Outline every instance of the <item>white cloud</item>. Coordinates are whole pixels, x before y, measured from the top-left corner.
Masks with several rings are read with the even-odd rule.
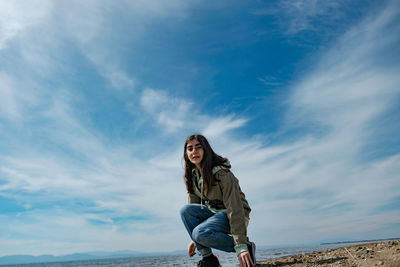
[[[296,1],[280,1],[281,7],[285,12],[286,16],[290,22],[288,26],[287,33],[293,34],[305,30],[315,30],[316,25],[315,20],[318,19],[326,19],[341,15],[338,9],[340,1],[330,2],[332,1],[310,0],[298,0]]]
[[[5,119],[9,123],[20,123],[24,120],[30,115],[26,111],[36,107],[43,102],[42,95],[42,90],[38,86],[36,82],[30,79],[18,78],[5,72],[0,72],[0,118]]]
[[[188,132],[194,132],[201,133],[211,138],[216,138],[225,134],[228,132],[241,127],[247,122],[247,119],[241,118],[236,118],[232,115],[213,117],[209,115],[203,115],[201,112],[202,108],[200,103],[196,103],[189,99],[179,98],[170,96],[167,92],[168,91],[156,90],[148,88],[142,92],[141,101],[141,106],[151,115],[156,119],[157,123],[164,127],[164,130],[169,133],[184,130]]]
[[[279,16],[281,25],[285,30],[287,34],[296,34],[303,31],[315,31],[320,29],[322,24],[329,22],[332,23],[336,23],[342,19],[343,15],[341,8],[341,5],[347,4],[342,1],[305,0],[281,0],[271,4],[271,3],[262,4],[260,8],[253,11],[253,14],[258,15],[274,15]]]
[[[257,237],[265,235],[277,242],[290,243],[297,239],[299,243],[318,241],[322,238],[376,238],[394,235],[396,230],[394,224],[399,217],[398,211],[381,209],[398,198],[400,158],[399,154],[388,156],[379,155],[371,160],[365,157],[371,143],[375,143],[377,138],[375,132],[388,131],[399,127],[388,123],[384,125],[385,129],[380,129],[382,118],[397,116],[389,113],[397,104],[400,92],[399,65],[381,65],[377,59],[387,56],[384,51],[390,51],[399,39],[388,32],[399,11],[398,5],[392,2],[381,12],[352,29],[322,57],[316,67],[295,86],[288,101],[289,110],[286,123],[288,127],[306,127],[305,137],[301,138],[294,144],[282,144],[277,147],[247,147],[242,144],[243,149],[228,151],[244,188],[249,188],[251,193],[249,197],[255,205],[252,233]],[[232,145],[227,147],[241,147],[232,140],[227,140]],[[288,153],[277,153],[272,157],[271,149]],[[255,162],[252,162],[252,154],[258,155]],[[323,131],[313,132],[321,126]],[[287,236],[281,236],[282,232],[286,232]]]
[[[50,1],[44,0],[36,0],[27,2],[23,1],[4,0],[0,2],[0,50],[5,48],[7,46],[7,42],[18,36],[18,34],[22,33],[27,30],[30,26],[38,24],[42,22],[43,18],[47,16],[51,9],[52,5]]]
[[[128,76],[128,75],[121,71],[119,71],[115,69],[112,69],[110,70],[104,74],[110,82],[112,87],[117,89],[132,88],[134,87],[134,80]]]
[[[174,227],[181,223],[176,220],[158,222],[154,220],[136,221],[129,221],[124,228],[107,220],[94,225],[89,221],[97,218],[96,215],[90,214],[86,215],[80,214],[65,210],[54,210],[47,212],[37,210],[34,212],[28,212],[21,216],[17,217],[7,218],[10,224],[3,224],[3,219],[0,223],[5,232],[12,234],[15,233],[22,234],[27,238],[23,240],[10,239],[8,236],[2,236],[0,244],[1,254],[14,254],[14,247],[20,247],[19,251],[23,254],[38,255],[43,255],[43,250],[50,254],[59,255],[76,253],[78,251],[82,252],[97,251],[115,251],[127,249],[137,251],[154,251],[154,244],[157,244],[157,251],[170,251],[170,247],[178,247],[180,243],[187,242],[187,238],[184,234],[184,230],[180,226],[177,231]],[[30,221],[29,225],[26,221]],[[51,242],[51,246],[47,245]]]
[[[20,116],[20,112],[18,103],[16,97],[15,92],[13,89],[12,81],[8,76],[3,73],[0,72],[0,92],[1,98],[0,103],[0,115],[1,117],[10,118],[19,118]]]
[[[184,99],[180,99],[175,97],[169,97],[166,91],[156,90],[148,88],[142,92],[140,101],[142,108],[156,118],[157,122],[164,127],[167,132],[175,132],[179,130],[184,128],[185,124],[189,120],[191,116],[196,116],[197,112],[193,107],[193,103]]]
[[[233,116],[227,116],[229,117],[224,117],[212,119],[208,124],[207,127],[201,132],[206,136],[213,138],[219,136],[220,136],[228,131],[241,127],[248,121],[244,119],[234,119]]]
[[[49,6],[41,7],[43,12],[33,12],[32,19],[23,20],[29,12],[16,7],[15,22],[3,19],[0,43],[2,49],[13,38],[20,37],[20,61],[31,67],[32,72],[22,77],[16,73],[1,73],[0,97],[0,116],[21,124],[19,130],[27,130],[31,135],[39,134],[45,141],[45,149],[39,144],[29,142],[32,140],[22,140],[10,130],[1,134],[11,143],[15,142],[12,153],[0,155],[0,195],[9,197],[23,199],[25,209],[39,210],[44,209],[42,219],[22,221],[11,225],[8,220],[7,225],[21,227],[13,232],[20,236],[25,234],[24,239],[14,242],[12,236],[2,242],[1,254],[14,254],[17,248],[25,247],[27,252],[36,250],[39,255],[45,251],[66,252],[68,247],[73,252],[80,248],[84,251],[91,250],[97,246],[99,240],[87,242],[81,239],[73,240],[74,234],[84,229],[92,233],[92,240],[98,237],[98,231],[91,231],[93,224],[77,219],[83,216],[113,225],[111,217],[142,216],[146,218],[153,216],[157,219],[142,225],[152,229],[158,229],[159,221],[173,220],[172,226],[177,228],[177,214],[180,204],[186,199],[182,179],[180,157],[171,158],[169,152],[165,155],[157,154],[162,160],[146,160],[134,154],[136,144],[126,144],[114,147],[105,141],[104,136],[89,126],[84,115],[75,105],[81,96],[66,89],[37,87],[34,75],[49,76],[55,68],[65,68],[58,61],[59,31],[63,31],[63,37],[74,36],[73,41],[77,42],[88,58],[114,89],[131,89],[135,86],[134,79],[127,73],[121,70],[116,62],[110,61],[110,53],[103,53],[109,48],[96,45],[106,24],[103,12],[108,12],[106,2],[100,3],[95,1],[84,3],[58,2],[50,12]],[[177,1],[171,1],[161,6],[173,8],[161,8],[153,3],[146,2],[148,7],[142,15],[147,19],[146,12],[154,12],[155,16],[179,16]],[[110,232],[104,231],[106,235],[126,249],[135,240],[144,239],[142,234],[125,235],[115,227]],[[52,207],[52,203],[67,202],[73,200],[85,202],[91,207],[87,209],[76,207],[79,213],[60,216],[70,208]],[[139,250],[151,250],[155,240],[162,239],[161,233],[148,234],[148,243],[134,245]],[[31,237],[32,229],[42,232],[47,228],[55,229],[50,237]],[[171,129],[175,122],[169,118],[160,116],[160,122],[165,122]],[[115,242],[103,242],[108,250],[115,250]],[[40,24],[39,22],[53,19],[52,15],[58,17],[54,24]],[[44,242],[42,246],[35,246],[39,239],[46,240],[52,244]],[[71,239],[66,242],[59,241],[65,239],[64,233],[70,233]],[[182,188],[181,194],[170,194],[178,187]],[[166,249],[174,231],[166,239],[164,235]],[[157,164],[166,160],[175,165]],[[96,218],[89,212],[102,212]],[[47,31],[42,37],[36,36],[43,31]],[[167,229],[165,222],[159,229]],[[68,222],[67,227],[59,222]],[[162,199],[168,199],[172,202],[167,203]],[[1,2],[5,5],[13,2]],[[69,221],[68,216],[75,217]],[[56,218],[50,214],[57,214]],[[182,104],[181,109],[186,110]]]
[[[126,51],[116,46],[117,41],[122,41],[121,36],[129,35],[131,49],[135,49],[135,40],[139,40],[145,34],[150,21],[157,19],[167,19],[178,18],[185,16],[186,2],[181,0],[165,1],[147,1],[138,0],[134,1],[121,1],[117,2],[101,1],[77,1],[59,2],[55,8],[55,12],[61,15],[58,24],[72,40],[74,40],[85,56],[94,64],[100,75],[104,77],[114,89],[123,90],[132,90],[135,84],[135,77],[128,73],[118,67],[120,63],[117,59],[123,58]],[[127,30],[125,24],[121,25],[115,21],[115,16],[122,17],[130,26]],[[115,10],[121,11],[116,15]]]
[[[72,96],[65,92],[53,96],[52,104],[41,115],[46,119],[41,128],[48,145],[55,144],[62,150],[43,150],[31,144],[27,146],[23,143],[15,147],[12,155],[0,155],[0,195],[7,197],[18,198],[25,208],[33,211],[22,212],[21,217],[15,219],[14,223],[10,223],[11,217],[1,221],[8,222],[1,227],[11,234],[3,239],[0,255],[14,254],[18,251],[26,253],[40,254],[47,253],[61,254],[101,249],[112,251],[120,249],[149,250],[154,249],[154,242],[165,245],[165,248],[170,248],[170,241],[177,231],[183,236],[184,229],[179,225],[178,214],[179,207],[186,199],[182,177],[179,153],[172,153],[163,149],[154,159],[146,160],[132,152],[136,150],[134,143],[120,146],[106,145],[101,134],[86,126],[74,107]],[[114,222],[114,218],[136,217],[142,217],[144,221],[132,219],[129,226]],[[15,238],[14,233],[25,238]],[[73,154],[78,158],[72,159],[69,154]],[[10,136],[8,141],[18,140]],[[100,225],[94,224],[90,221],[98,221]],[[103,233],[99,241],[99,230]],[[39,240],[42,245],[34,246]],[[175,238],[175,246],[180,242]],[[162,234],[168,228],[168,234]],[[78,232],[86,234],[77,236]],[[45,233],[39,236],[34,233]],[[147,242],[143,242],[145,234]],[[86,203],[82,206],[76,203]],[[182,189],[177,193],[176,188]]]
[[[340,148],[346,151],[354,149],[359,150],[364,143],[371,131],[371,125],[373,125],[393,107],[400,91],[398,73],[400,67],[396,66],[389,67],[379,63],[378,58],[385,57],[385,50],[390,50],[394,42],[393,37],[387,29],[398,11],[396,7],[384,9],[374,20],[367,19],[358,26],[349,31],[319,62],[313,72],[299,83],[294,89],[290,101],[289,123],[300,124],[305,123],[312,123],[332,129],[335,135],[331,138],[338,138],[337,142],[341,142]]]
[[[16,197],[22,202],[30,201],[29,208],[32,212],[26,211],[11,224],[11,216],[1,222],[2,226],[9,234],[2,243],[1,255],[14,254],[20,246],[19,253],[40,254],[47,253],[62,254],[80,251],[130,249],[144,251],[154,251],[154,242],[167,248],[179,248],[179,244],[185,236],[179,221],[178,211],[180,206],[186,199],[179,157],[166,152],[157,159],[147,162],[134,157],[117,148],[103,148],[99,143],[97,148],[89,153],[91,157],[88,162],[77,164],[54,153],[44,154],[38,151],[25,156],[2,157],[0,172],[2,179],[0,195]],[[113,218],[127,218],[127,223],[115,222]],[[12,245],[16,233],[24,238]],[[172,162],[167,167],[156,163],[165,161]],[[171,242],[171,238],[177,233],[182,237]],[[32,245],[39,240],[42,245],[36,247]],[[140,219],[128,219],[136,216]],[[99,230],[104,234],[99,236]],[[82,146],[78,149],[86,150]],[[63,205],[51,203],[65,203]],[[85,203],[82,207],[79,203]]]

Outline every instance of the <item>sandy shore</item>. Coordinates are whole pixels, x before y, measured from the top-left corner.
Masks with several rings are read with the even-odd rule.
[[[373,243],[356,245],[318,252],[311,253],[292,256],[260,262],[257,263],[257,266],[270,267],[280,266],[297,267],[328,266],[337,267],[341,266],[346,267],[382,266],[389,267],[400,267],[400,240],[393,241],[378,243]]]

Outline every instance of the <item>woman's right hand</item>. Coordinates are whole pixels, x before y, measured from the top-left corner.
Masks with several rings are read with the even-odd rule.
[[[191,257],[195,255],[196,253],[195,251],[196,247],[195,243],[192,241],[191,241],[188,246],[187,252],[188,252],[189,257]]]
[[[250,253],[247,251],[243,251],[245,252],[240,253],[238,257],[239,263],[240,263],[240,267],[249,267],[253,266],[253,262]]]

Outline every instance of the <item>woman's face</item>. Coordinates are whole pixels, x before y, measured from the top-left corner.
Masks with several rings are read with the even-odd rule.
[[[200,164],[203,158],[204,152],[202,145],[200,144],[198,140],[194,139],[188,141],[186,147],[186,153],[190,161],[191,162],[196,165],[196,167],[200,169]]]

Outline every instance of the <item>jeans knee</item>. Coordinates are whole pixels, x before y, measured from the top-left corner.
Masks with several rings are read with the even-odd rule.
[[[198,243],[200,244],[207,245],[209,238],[212,233],[212,231],[206,227],[198,226],[197,227],[193,229],[192,236],[193,240]]]
[[[182,217],[187,214],[190,208],[190,206],[191,205],[187,204],[185,205],[180,209],[180,213],[181,217]]]
[[[192,209],[194,208],[189,204],[185,204],[180,210],[180,215],[183,222],[187,221],[188,220],[192,220],[193,216],[194,215]]]

